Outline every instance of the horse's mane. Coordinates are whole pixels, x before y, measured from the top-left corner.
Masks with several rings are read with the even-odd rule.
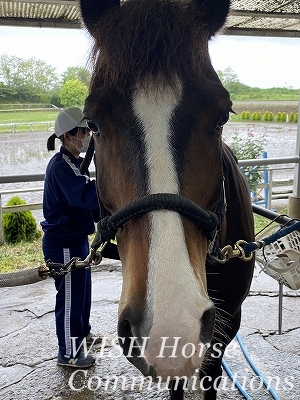
[[[127,0],[123,6],[113,9],[101,18],[93,34],[95,40],[93,52],[94,70],[91,87],[99,85],[121,87],[137,82],[147,86],[149,81],[158,80],[160,85],[165,83],[172,84],[178,76],[190,77],[199,75],[204,65],[211,67],[208,51],[208,44],[209,35],[204,26],[198,23],[199,11],[195,9],[194,5],[183,1],[159,0]]]

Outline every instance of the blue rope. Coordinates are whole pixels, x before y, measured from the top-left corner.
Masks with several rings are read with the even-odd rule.
[[[252,400],[251,396],[245,391],[237,379],[234,377],[232,372],[228,365],[224,359],[222,359],[222,364],[225,370],[228,375],[240,392],[244,397],[244,398],[248,400]]]
[[[300,229],[300,221],[297,221],[290,225],[277,231],[277,232],[264,239],[263,239],[258,242],[250,242],[244,245],[244,251],[246,255],[247,256],[256,250],[272,243],[284,236],[298,229]]]
[[[278,396],[272,388],[271,388],[266,380],[262,374],[256,366],[252,360],[247,352],[243,342],[238,332],[236,335],[236,338],[239,344],[245,357],[249,363],[251,367],[256,374],[258,376],[262,378],[263,383],[269,392],[272,396],[274,400],[280,400]]]

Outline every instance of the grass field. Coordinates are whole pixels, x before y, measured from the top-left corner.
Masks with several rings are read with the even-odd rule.
[[[27,109],[21,110],[0,110],[0,133],[19,132],[41,131],[52,130],[54,125],[54,122],[60,109],[33,109],[35,110]],[[233,101],[233,108],[237,115],[232,114],[230,119],[232,122],[236,122],[240,121],[239,114],[244,111],[255,112],[259,112],[263,113],[267,111],[271,112],[275,115],[280,111],[288,114],[292,112],[295,113],[298,111],[298,101]]]
[[[18,132],[41,131],[48,130],[54,126],[54,122],[58,114],[59,110],[57,109],[53,109],[49,110],[20,110],[16,111],[12,110],[0,112],[0,133]]]

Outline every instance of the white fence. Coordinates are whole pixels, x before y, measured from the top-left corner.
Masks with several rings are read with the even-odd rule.
[[[256,203],[263,203],[266,208],[271,209],[273,200],[281,198],[286,200],[293,190],[293,179],[278,180],[274,180],[273,177],[275,171],[293,170],[294,166],[287,167],[282,165],[289,164],[299,164],[299,160],[298,157],[291,157],[289,158],[279,158],[275,159],[267,158],[262,159],[242,160],[238,161],[240,166],[260,166],[281,165],[281,167],[274,168],[270,167],[268,169],[268,182],[263,182],[259,184],[256,191],[257,197],[253,196],[253,201],[257,200]],[[0,245],[4,243],[4,236],[2,220],[2,216],[4,213],[8,213],[32,210],[38,210],[42,209],[42,203],[33,203],[22,205],[8,206],[2,205],[2,195],[43,191],[43,186],[38,186],[40,187],[33,188],[9,190],[4,190],[0,192]],[[35,175],[0,176],[0,184],[23,182],[44,182],[44,174]],[[273,189],[283,187],[285,189],[280,191]],[[90,176],[94,177],[96,173],[92,172]],[[264,190],[268,191],[264,193],[260,193]]]
[[[47,121],[43,122],[30,122],[10,123],[1,123],[0,125],[0,129],[2,132],[4,127],[5,132],[10,132],[14,133],[18,132],[22,132],[26,131],[27,132],[31,132],[39,130],[45,130],[50,131],[54,130],[54,121]]]

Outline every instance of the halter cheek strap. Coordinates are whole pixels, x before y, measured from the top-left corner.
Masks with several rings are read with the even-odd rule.
[[[89,142],[88,148],[86,152],[85,156],[80,166],[80,173],[83,174],[87,172],[94,154],[94,138],[92,135]]]

